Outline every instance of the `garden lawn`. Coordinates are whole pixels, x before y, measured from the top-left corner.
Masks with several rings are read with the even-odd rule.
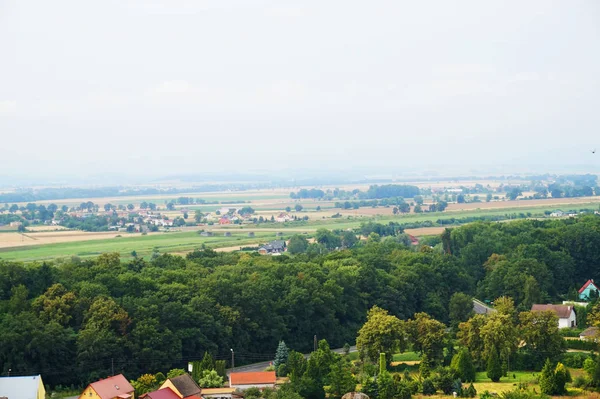
[[[495,383],[488,378],[485,371],[476,373],[476,381],[474,385],[479,395],[480,394],[487,390],[491,393],[499,393],[512,390],[518,387],[518,383],[527,383],[529,389],[535,389],[539,394],[540,390],[539,385],[537,382],[537,378],[540,374],[540,372],[523,371],[513,371],[509,372],[509,376],[501,378],[499,382]]]

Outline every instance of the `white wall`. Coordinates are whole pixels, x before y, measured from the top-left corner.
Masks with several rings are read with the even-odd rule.
[[[571,311],[571,313],[568,319],[564,318],[560,318],[559,321],[559,328],[570,328],[572,324],[573,323],[576,327],[576,316],[574,311]]]
[[[266,388],[274,388],[275,385],[273,384],[244,384],[242,385],[231,385],[232,388],[241,389],[239,390],[244,390],[249,388],[254,387],[261,389]]]

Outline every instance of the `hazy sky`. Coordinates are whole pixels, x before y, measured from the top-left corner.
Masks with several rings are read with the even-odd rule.
[[[600,146],[600,2],[596,1],[314,1],[259,0],[133,1],[46,1],[0,0],[0,176],[80,176],[118,173],[156,175],[226,171],[332,169],[377,169],[398,175],[405,167],[442,171],[441,165],[459,166],[467,172],[503,165],[560,166],[577,165],[600,171],[600,153],[592,155],[590,149]]]

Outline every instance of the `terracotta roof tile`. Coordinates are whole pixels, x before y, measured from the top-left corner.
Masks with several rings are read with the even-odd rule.
[[[248,372],[230,373],[230,381],[231,385],[237,385],[260,384],[275,384],[276,380],[276,375],[275,371],[271,371],[267,372]]]
[[[91,383],[90,385],[98,395],[102,399],[110,399],[133,393],[134,389],[124,376],[121,374],[102,380]]]

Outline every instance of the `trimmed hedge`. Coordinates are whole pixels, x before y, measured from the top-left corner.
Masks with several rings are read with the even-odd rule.
[[[570,349],[582,350],[595,351],[598,349],[598,344],[594,342],[589,341],[577,340],[565,340],[567,348]]]

